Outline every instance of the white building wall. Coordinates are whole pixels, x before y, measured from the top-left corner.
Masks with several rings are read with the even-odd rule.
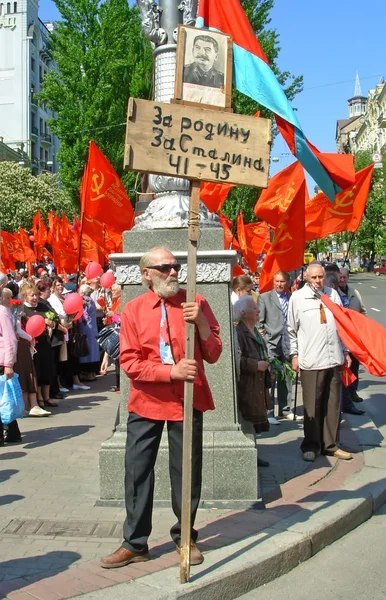
[[[31,161],[29,165],[36,174],[44,170],[57,171],[56,155],[59,143],[48,130],[47,120],[51,117],[51,111],[47,112],[33,101],[33,92],[38,93],[41,87],[39,79],[39,68],[42,72],[56,67],[47,54],[41,50],[46,47],[48,31],[38,18],[38,0],[20,0],[8,3],[0,0],[0,135],[6,144],[14,148],[22,148],[28,155]]]

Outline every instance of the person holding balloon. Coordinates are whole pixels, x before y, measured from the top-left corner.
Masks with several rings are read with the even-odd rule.
[[[90,387],[80,381],[79,377],[81,372],[80,358],[76,350],[76,344],[74,344],[74,340],[80,333],[80,320],[84,312],[83,299],[81,295],[76,292],[74,292],[67,294],[63,303],[63,308],[68,318],[72,325],[69,331],[70,340],[68,346],[67,376],[71,379],[71,383],[73,390],[82,391],[86,391],[90,390]]]
[[[29,411],[29,416],[34,417],[49,417],[51,413],[45,410],[38,405],[37,396],[37,391],[36,376],[32,354],[34,351],[33,338],[24,330],[22,321],[23,319],[18,309],[18,304],[11,304],[16,302],[21,304],[21,301],[16,300],[12,300],[12,291],[6,287],[2,291],[2,304],[10,311],[13,321],[14,327],[17,337],[17,358],[14,366],[14,370],[19,376],[19,381],[23,394],[25,409]]]
[[[21,295],[23,302],[23,311],[27,318],[26,330],[35,340],[35,346],[34,363],[37,377],[38,393],[38,400],[39,404],[42,408],[45,406],[56,407],[59,405],[49,397],[50,386],[55,369],[54,357],[47,328],[55,329],[56,324],[54,320],[46,318],[47,308],[45,304],[39,300],[39,295],[37,287],[30,283],[26,283],[21,288]]]

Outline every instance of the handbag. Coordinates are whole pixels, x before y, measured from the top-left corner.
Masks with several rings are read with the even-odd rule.
[[[19,375],[16,372],[11,379],[6,379],[5,375],[0,376],[0,417],[3,424],[7,425],[19,418],[22,417],[25,408],[22,390],[19,381]]]
[[[72,331],[69,338],[68,346],[69,354],[74,356],[78,358],[82,358],[88,356],[89,352],[90,352],[87,340],[87,335],[76,331]]]
[[[120,331],[120,324],[116,323],[112,323],[111,325],[106,326],[97,334],[96,339],[98,343],[107,355],[114,360],[119,359],[120,349],[119,335]]]

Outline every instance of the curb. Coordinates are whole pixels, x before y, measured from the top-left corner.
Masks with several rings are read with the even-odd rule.
[[[212,551],[205,555],[205,562],[198,567],[192,567],[190,583],[183,585],[179,584],[179,570],[175,567],[144,576],[139,579],[76,597],[89,600],[127,600],[128,595],[149,600],[176,600],[180,598],[186,600],[232,600],[287,573],[354,529],[369,519],[372,515],[386,500],[386,446],[373,422],[364,416],[363,422],[366,432],[365,440],[358,435],[364,457],[364,466],[347,479],[343,488],[335,491],[314,493],[310,488],[310,495],[301,501],[302,508],[293,515],[285,518],[256,534],[232,544]]]

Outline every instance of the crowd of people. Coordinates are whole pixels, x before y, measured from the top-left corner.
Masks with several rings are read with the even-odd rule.
[[[348,285],[349,269],[332,264],[324,266],[315,261],[302,272],[300,278],[291,283],[290,273],[278,271],[273,278],[271,291],[260,294],[252,277],[246,274],[234,277],[232,285],[232,300],[235,320],[237,324],[236,353],[238,368],[238,403],[242,418],[253,423],[256,432],[268,431],[270,424],[280,424],[272,412],[274,398],[277,403],[277,419],[304,420],[304,438],[301,448],[304,460],[314,461],[318,452],[331,455],[344,460],[351,460],[351,454],[339,448],[339,429],[342,413],[361,415],[366,412],[355,405],[363,400],[358,394],[359,362],[344,346],[339,338],[333,315],[320,299],[322,293],[326,294],[335,304],[367,314],[359,291]],[[294,381],[297,387],[299,378],[302,386],[304,415],[294,415],[292,403]],[[351,383],[345,381],[342,372],[342,365],[351,370],[354,379]],[[259,466],[268,466],[268,461],[259,460]]]
[[[105,374],[109,363],[109,358],[100,347],[97,340],[98,332],[106,325],[114,320],[119,323],[120,315],[121,288],[116,282],[108,289],[101,287],[99,276],[89,280],[83,273],[77,287],[75,274],[65,279],[56,274],[52,262],[48,262],[50,269],[43,266],[37,267],[33,276],[29,276],[26,270],[21,269],[16,273],[8,275],[0,274],[1,305],[0,320],[0,375],[11,376],[17,372],[24,399],[25,415],[32,417],[50,417],[61,401],[73,390],[77,392],[88,392],[99,374]],[[0,425],[0,445],[21,441],[19,426],[16,421],[7,426],[4,437],[4,426]],[[65,302],[68,295],[77,292],[81,295],[83,306],[81,317],[66,313]],[[28,320],[38,314],[44,319],[45,327],[43,332],[33,338],[28,332]],[[119,392],[119,383],[113,389]]]
[[[165,422],[168,430],[172,507],[177,519],[170,532],[179,554],[181,539],[182,422],[185,381],[193,383],[193,442],[191,528],[191,564],[199,564],[205,559],[196,544],[195,516],[200,501],[202,470],[203,412],[215,409],[204,368],[204,362],[215,363],[223,352],[218,323],[207,301],[198,294],[195,302],[186,302],[186,292],[179,287],[178,276],[181,266],[169,250],[158,246],[145,254],[139,264],[146,292],[127,303],[121,312],[121,287],[116,283],[108,290],[102,288],[98,278],[81,277],[78,288],[72,277],[67,283],[53,271],[43,270],[31,278],[22,272],[12,281],[0,273],[0,374],[10,379],[16,371],[19,375],[26,408],[31,416],[48,416],[69,390],[88,391],[98,373],[106,372],[109,357],[98,349],[97,335],[101,328],[120,322],[120,355],[114,360],[118,378],[120,367],[131,380],[127,423],[125,495],[127,517],[123,529],[123,543],[114,553],[101,559],[102,568],[115,568],[149,559],[147,542],[151,529],[154,482],[154,467]],[[263,435],[276,420],[271,410],[277,401],[277,419],[294,419],[293,386],[300,379],[303,394],[304,436],[301,446],[303,460],[313,462],[318,453],[349,461],[353,455],[339,446],[339,430],[342,411],[358,414],[364,413],[353,404],[362,401],[357,392],[359,364],[340,340],[333,315],[323,301],[323,293],[335,303],[367,314],[359,292],[350,286],[348,270],[332,265],[325,269],[319,262],[313,262],[293,287],[289,273],[279,271],[274,274],[271,291],[259,294],[258,273],[239,275],[232,280],[231,298],[233,313],[237,383],[237,401],[240,419],[252,424],[256,436]],[[78,291],[83,300],[82,314],[78,320],[65,311],[65,297]],[[196,331],[193,359],[185,359],[185,322],[195,323]],[[45,323],[45,330],[34,338],[28,334],[28,319],[41,314]],[[21,440],[17,421],[8,424],[5,442]],[[342,366],[351,368],[357,379],[349,385],[342,387]],[[79,338],[86,342],[87,352],[79,352]],[[0,421],[0,444],[4,444],[3,427]],[[270,465],[259,457],[259,465],[263,467]]]

